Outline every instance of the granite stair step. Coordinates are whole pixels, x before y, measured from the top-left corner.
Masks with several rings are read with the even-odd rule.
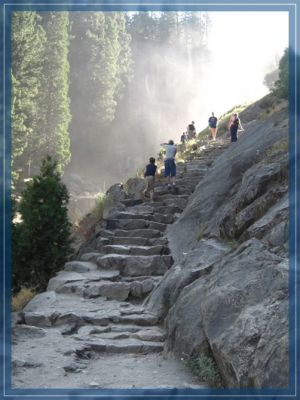
[[[91,271],[86,273],[79,273],[71,271],[63,271],[65,270],[59,272],[56,276],[50,279],[47,287],[47,291],[53,291],[53,290],[58,292],[63,286],[67,284],[71,284],[83,282],[90,282],[102,280],[112,281],[116,281],[120,276],[120,271],[100,270]]]
[[[177,195],[178,196],[171,195],[173,194],[169,192],[165,194],[160,197],[161,200],[165,202],[165,200],[167,200],[171,199],[175,201],[181,200],[182,199],[187,200],[189,197],[190,196],[185,194]]]
[[[127,339],[131,338],[136,339],[144,341],[157,342],[162,342],[166,339],[166,334],[165,330],[155,326],[151,327],[142,327],[134,325],[129,325],[130,328],[126,328],[126,324],[122,329],[122,325],[118,325],[113,328],[108,326],[104,331],[91,330],[92,334],[91,333],[87,336],[78,335],[79,337],[81,336],[81,340],[87,339],[90,337],[94,338],[92,339],[113,340]]]
[[[138,229],[143,229],[150,228],[148,229],[158,230],[162,232],[165,231],[167,225],[162,223],[147,220],[141,219],[109,219],[106,221],[107,229],[135,230]]]
[[[134,206],[142,203],[143,202],[142,199],[126,199],[120,202],[125,205],[127,207]]]
[[[178,214],[182,212],[183,210],[183,208],[182,207],[170,205],[171,206],[164,205],[163,206],[157,207],[157,211],[162,214],[167,213],[173,214]]]
[[[167,185],[163,185],[165,186],[157,187],[154,192],[154,196],[156,196],[160,199],[162,199],[164,195],[168,195],[170,194],[174,196],[186,195],[185,194],[185,188],[181,186],[178,185],[169,187]]]
[[[133,230],[116,229],[114,232],[114,236],[118,237],[122,236],[123,237],[134,237],[153,238],[157,238],[162,237],[163,233],[161,230],[147,228],[149,229],[131,229]]]
[[[183,210],[179,208],[175,209],[171,206],[169,207],[167,206],[162,202],[157,203],[153,202],[154,203],[145,204],[141,206],[136,206],[138,207],[136,211],[142,211],[150,213],[155,215],[158,214],[162,215],[173,214],[176,212],[180,212]],[[134,212],[131,207],[130,209],[127,210],[130,212]]]
[[[83,252],[80,256],[80,260],[82,261],[95,262],[96,259],[101,256],[104,255],[103,253],[98,251],[99,252],[91,252],[87,251],[89,252]]]
[[[117,245],[142,246],[163,245],[167,245],[168,242],[166,238],[154,238],[132,237],[126,237],[114,236],[116,237],[111,237],[109,240],[109,244],[112,245]]]
[[[166,255],[170,253],[170,251],[168,247],[161,245],[153,246],[131,245],[127,245],[121,244],[123,245],[107,245],[103,246],[103,253],[106,254],[110,254],[133,255],[144,256],[151,255]]]
[[[158,324],[158,317],[149,313],[147,314],[136,314],[124,315],[117,317],[113,318],[113,322],[115,323],[124,324],[135,324],[141,326],[154,326]]]
[[[93,326],[99,328],[108,327],[110,324],[121,325],[153,326],[158,324],[158,317],[152,313],[148,312],[141,306],[134,306],[128,302],[112,300],[108,301],[104,297],[90,298],[80,298],[76,295],[60,294],[53,292],[45,292],[36,299],[30,302],[19,315],[19,323],[38,327],[59,329],[64,334],[71,334],[85,326]],[[46,295],[50,296],[48,300],[42,299]]]
[[[94,263],[89,261],[70,261],[65,264],[64,269],[66,271],[71,271],[81,273],[93,271],[97,270],[97,264]]]
[[[157,222],[165,224],[169,224],[174,222],[174,219],[172,214],[168,214],[152,213],[122,212],[118,212],[114,217],[114,219],[123,219],[130,220],[128,219],[147,220]]]
[[[92,351],[99,353],[110,353],[127,354],[131,353],[138,354],[145,354],[158,352],[162,352],[164,346],[162,342],[153,342],[143,341],[136,339],[126,339],[122,340],[101,340],[90,342],[86,342],[85,345],[89,346]]]
[[[96,282],[79,282],[67,283],[63,286],[55,290],[58,293],[71,294],[77,294],[77,295],[87,299],[92,298],[103,297],[109,300],[125,301],[128,297],[130,293],[130,283],[124,282],[114,282],[103,280]]]
[[[111,254],[109,254],[104,256],[98,257],[96,261],[99,268],[107,269],[112,270],[119,270],[122,276],[127,276],[158,275],[162,275],[172,266],[173,260],[170,255],[158,256],[160,255],[146,256],[142,256]]]
[[[153,290],[157,283],[157,281],[148,276],[146,278],[144,275],[142,280],[134,280],[110,281],[106,280],[96,281],[84,281],[68,282],[56,288],[55,291],[62,294],[75,294],[84,298],[92,298],[103,297],[109,300],[125,301],[130,298],[142,299]]]

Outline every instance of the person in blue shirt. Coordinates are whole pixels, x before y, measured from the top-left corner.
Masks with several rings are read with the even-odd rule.
[[[217,130],[217,123],[218,119],[214,116],[214,112],[212,112],[212,114],[208,121],[210,130],[211,130],[212,138],[214,142],[216,140]]]
[[[154,188],[155,178],[157,167],[155,164],[155,158],[151,157],[149,160],[149,164],[146,166],[144,174],[145,182],[146,185],[144,190],[143,191],[143,198],[146,194],[148,190],[149,191],[150,197],[150,201],[153,202],[154,200]]]

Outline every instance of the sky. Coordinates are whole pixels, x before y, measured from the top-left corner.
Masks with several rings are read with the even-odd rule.
[[[209,32],[208,45],[211,52],[211,61],[206,65],[205,92],[206,97],[205,106],[198,116],[199,128],[206,124],[207,114],[214,111],[217,116],[236,105],[258,99],[268,93],[268,89],[263,84],[264,77],[276,60],[282,56],[284,50],[288,45],[288,12],[250,12],[210,12],[211,28]]]

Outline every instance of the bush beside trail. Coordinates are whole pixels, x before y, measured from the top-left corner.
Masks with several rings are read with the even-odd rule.
[[[61,178],[57,168],[57,163],[48,156],[42,163],[40,174],[36,176],[28,183],[26,188],[23,193],[19,205],[14,207],[14,215],[18,212],[22,221],[18,223],[13,223],[12,229],[13,243],[13,285],[14,291],[19,291],[22,286],[35,288],[37,290],[41,290],[45,288],[48,281],[55,273],[61,269],[71,252],[71,241],[70,239],[71,227],[67,214],[67,207],[69,196],[65,185],[61,182]]]

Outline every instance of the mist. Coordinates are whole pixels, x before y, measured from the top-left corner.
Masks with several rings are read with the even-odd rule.
[[[69,174],[77,174],[84,180],[87,189],[94,191],[103,191],[115,182],[124,182],[128,177],[132,176],[148,162],[149,157],[157,155],[160,143],[173,139],[177,143],[181,134],[193,119],[198,133],[207,126],[207,121],[212,111],[218,117],[229,109],[236,105],[255,100],[268,93],[268,88],[263,85],[264,76],[278,61],[288,43],[288,12],[221,12],[199,13],[194,13],[198,19],[197,27],[185,27],[184,33],[174,38],[172,33],[168,34],[165,41],[160,37],[159,41],[132,36],[131,42],[133,63],[131,79],[118,100],[114,120],[108,125],[99,124],[98,139],[102,145],[91,139],[79,137],[83,133],[76,130],[76,125],[71,126],[72,150],[72,160],[67,170]],[[176,14],[177,22],[184,18],[184,13],[170,13],[168,17]],[[129,31],[132,35],[133,29],[129,22]]]

